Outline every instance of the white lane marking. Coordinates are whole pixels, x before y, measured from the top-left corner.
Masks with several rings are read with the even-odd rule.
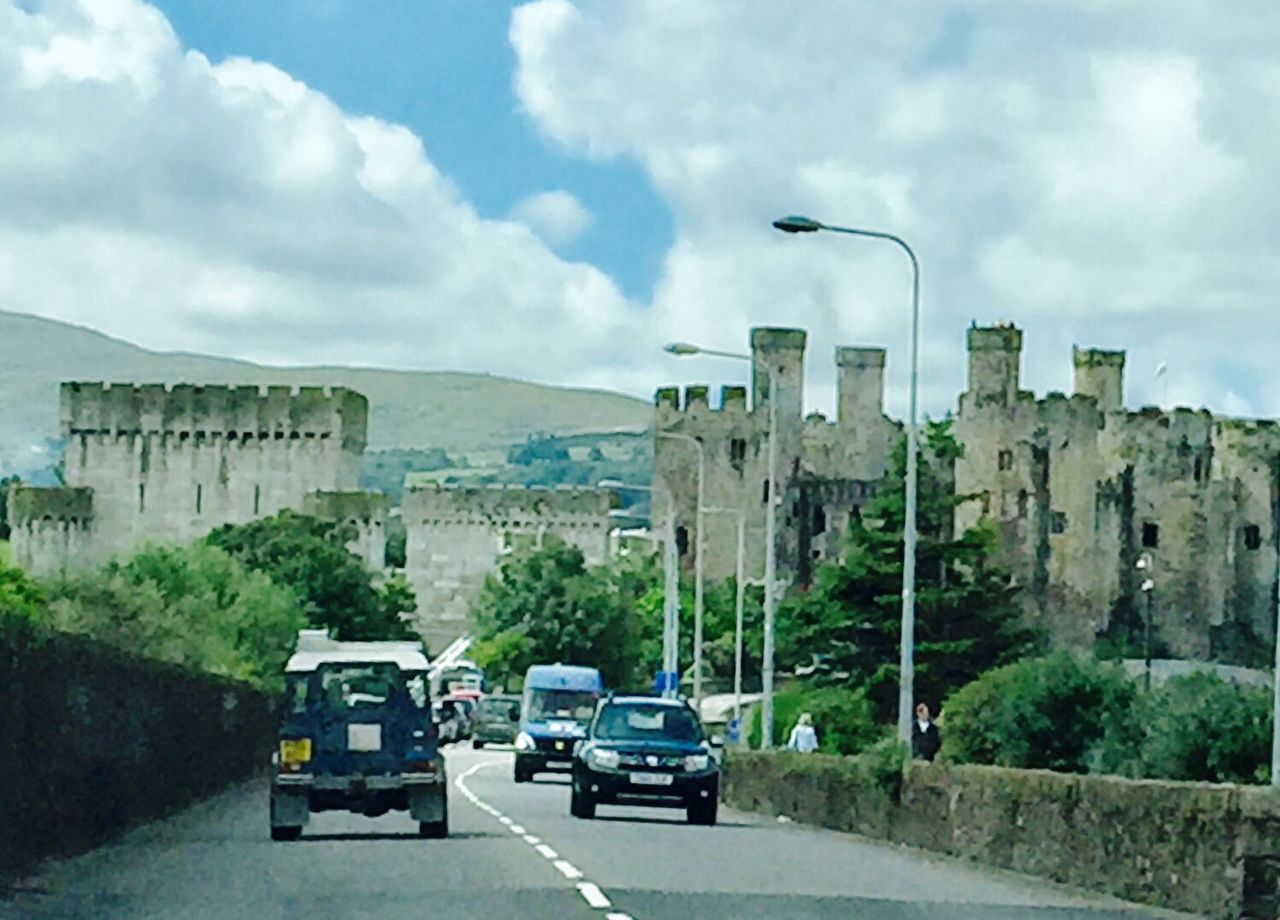
[[[573,879],[582,878],[582,872],[565,860],[559,859],[554,862],[555,868],[568,878]]]
[[[526,832],[525,828],[515,823],[512,818],[502,814],[496,809],[484,802],[467,787],[464,780],[483,767],[496,765],[492,762],[477,763],[455,780],[455,784],[471,803],[495,817],[547,859],[552,861],[556,869],[569,880],[583,879],[583,872],[567,861],[560,858],[557,852],[534,835]],[[584,879],[576,884],[578,891],[591,908],[601,910],[611,907],[611,901],[597,885]],[[626,913],[612,912],[604,916],[606,920],[633,920]]]
[[[611,901],[606,897],[598,886],[590,882],[580,882],[577,886],[579,891],[590,907],[597,909],[603,909],[611,907]]]

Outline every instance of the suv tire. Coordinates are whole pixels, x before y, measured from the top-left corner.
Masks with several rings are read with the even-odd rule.
[[[589,792],[581,791],[575,782],[571,791],[570,812],[572,816],[582,819],[595,819],[596,803]]]
[[[717,823],[718,802],[714,799],[696,802],[687,808],[687,819],[690,824],[708,826],[713,826]]]
[[[300,838],[302,830],[301,826],[271,826],[271,840],[280,842],[295,841]]]
[[[514,770],[514,781],[517,783],[525,783],[530,781],[532,777],[532,773],[520,765],[517,760]]]
[[[444,839],[449,836],[447,799],[444,804],[444,811],[441,820],[432,822],[419,822],[419,836],[428,839]]]
[[[473,738],[472,743],[473,749],[482,749],[484,746],[484,742],[477,738]]]

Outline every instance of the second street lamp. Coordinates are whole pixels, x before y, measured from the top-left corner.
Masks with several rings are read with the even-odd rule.
[[[794,215],[775,220],[772,225],[781,231],[794,234],[827,231],[885,240],[898,245],[910,258],[913,274],[909,407],[909,419],[907,429],[907,456],[904,541],[898,730],[902,740],[910,744],[912,713],[914,706],[913,694],[917,523],[918,453],[917,408],[920,301],[919,295],[920,281],[919,263],[913,250],[903,239],[891,233],[830,225],[806,217]]]
[[[774,631],[776,603],[776,515],[778,475],[777,470],[777,371],[772,365],[765,363],[769,381],[768,475],[766,497],[766,534],[764,586],[764,628],[762,658],[762,689],[761,750],[772,749],[773,735]],[[665,347],[666,352],[679,356],[704,355],[753,362],[753,358],[749,355],[703,348],[689,343],[672,343]]]

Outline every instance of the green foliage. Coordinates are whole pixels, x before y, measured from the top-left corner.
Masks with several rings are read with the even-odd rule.
[[[404,569],[407,562],[407,531],[402,517],[398,514],[387,518],[386,531],[385,563],[387,567],[397,569]]]
[[[391,583],[378,589],[360,559],[345,548],[354,535],[348,525],[325,521],[286,510],[271,518],[259,519],[243,525],[225,525],[206,536],[206,542],[227,552],[251,570],[267,573],[275,582],[292,590],[302,603],[311,626],[328,628],[335,638],[348,641],[397,639],[413,637],[404,616],[415,608],[412,593],[407,585]]]
[[[527,466],[536,461],[568,461],[570,457],[568,449],[559,443],[559,440],[544,433],[534,433],[527,438],[524,444],[511,446],[506,459],[509,464]]]
[[[644,579],[626,569],[588,566],[581,551],[551,536],[542,547],[519,551],[503,559],[498,574],[490,576],[473,606],[479,641],[474,658],[496,677],[522,676],[529,665],[556,662],[597,667],[609,687],[625,687],[633,678],[640,663],[637,636],[637,605]]]
[[[947,698],[943,715],[943,755],[947,760],[1074,772],[1133,772],[1125,767],[1137,745],[1139,729],[1133,711],[1136,688],[1119,667],[1061,652],[1041,658],[1026,659],[992,670]]]
[[[15,615],[31,621],[43,621],[47,619],[47,598],[42,588],[19,569],[0,559],[0,613]]]
[[[191,547],[146,547],[125,562],[115,561],[98,570],[73,575],[49,585],[48,622],[58,629],[83,634],[134,653],[247,681],[272,690],[282,686],[282,668],[306,616],[293,593],[260,573],[247,571],[228,554],[212,546],[199,544]]]
[[[906,770],[912,759],[910,745],[898,738],[895,732],[884,736],[878,741],[866,748],[859,758],[867,770],[872,782],[879,788],[894,802],[899,801]]]
[[[949,692],[966,684],[987,669],[1040,650],[1044,637],[1023,627],[1015,593],[1008,576],[993,561],[997,535],[988,522],[955,536],[951,527],[956,506],[967,498],[953,494],[952,469],[961,449],[946,422],[929,422],[924,433],[919,479],[914,678],[917,698],[935,708]],[[901,445],[884,486],[853,523],[842,562],[821,567],[811,590],[788,599],[778,612],[779,657],[785,666],[819,665],[816,681],[865,688],[881,720],[892,720],[897,708],[901,607],[906,449]]]
[[[773,740],[775,747],[782,748],[787,742],[801,712],[810,712],[818,736],[820,752],[843,755],[855,755],[867,749],[884,736],[885,728],[877,724],[873,708],[864,691],[839,687],[817,688],[797,686],[774,695]],[[747,740],[750,747],[759,748],[761,740],[761,708],[758,704],[753,707],[747,731]]]
[[[1145,730],[1142,746],[1143,773],[1148,776],[1168,779],[1215,782],[1262,783],[1269,781],[1272,724],[1271,693],[1267,688],[1236,686],[1211,673],[1198,673],[1169,680],[1164,686],[1155,687],[1141,703],[1138,720]]]

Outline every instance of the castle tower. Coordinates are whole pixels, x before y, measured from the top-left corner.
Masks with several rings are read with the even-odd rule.
[[[1019,390],[1022,332],[1011,324],[1000,324],[993,327],[972,327],[968,330],[967,341],[969,356],[968,389],[962,400],[971,408],[981,408],[990,406],[1011,407],[1016,403]]]
[[[192,541],[222,524],[237,524],[302,505],[304,495],[315,490],[344,491],[354,489],[366,438],[367,402],[361,394],[341,388],[106,384],[102,383],[63,383],[61,390],[61,421],[65,442],[65,475],[68,486],[93,490],[94,550],[98,557],[128,551],[144,539]]]
[[[1114,411],[1123,407],[1123,376],[1126,352],[1097,349],[1083,349],[1073,345],[1074,385],[1075,394],[1094,398],[1101,411]]]
[[[777,409],[779,423],[799,422],[803,408],[804,357],[807,335],[804,330],[790,328],[756,327],[751,330],[753,412],[767,412],[769,401],[774,396],[769,391],[770,377],[769,368],[773,368],[778,384]]]
[[[847,429],[869,424],[878,424],[883,414],[885,350],[881,348],[866,348],[838,347],[835,353],[835,359],[838,369],[838,423],[841,428]]]

